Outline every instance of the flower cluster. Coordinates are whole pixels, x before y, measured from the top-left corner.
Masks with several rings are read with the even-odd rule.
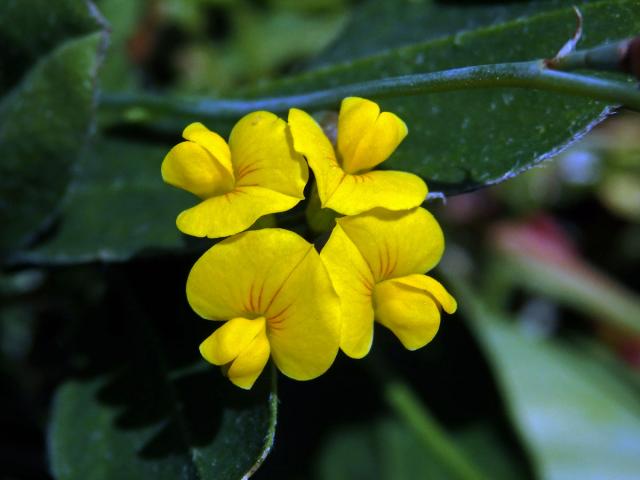
[[[343,100],[338,119],[336,139],[330,139],[310,114],[291,108],[287,122],[268,112],[255,112],[245,116],[234,126],[228,142],[199,123],[190,124],[182,133],[186,141],[174,146],[162,162],[162,175],[165,182],[195,194],[202,202],[178,215],[177,228],[192,236],[215,238],[228,237],[210,248],[194,265],[187,280],[187,300],[196,313],[205,319],[225,321],[200,346],[201,355],[210,363],[221,366],[228,378],[240,388],[250,389],[271,358],[280,371],[293,379],[306,380],[319,376],[331,366],[339,349],[352,358],[363,358],[372,346],[374,320],[390,329],[407,349],[414,350],[427,344],[438,331],[441,309],[452,314],[456,309],[456,302],[438,281],[423,274],[438,264],[444,249],[444,237],[433,215],[420,207],[428,191],[423,180],[411,173],[373,169],[392,154],[409,131],[403,121],[390,112],[382,112],[373,101],[353,97]],[[291,209],[304,198],[303,191],[308,179],[307,163],[313,172],[321,206],[341,214],[320,253],[297,233],[276,228],[246,231],[262,216]]]

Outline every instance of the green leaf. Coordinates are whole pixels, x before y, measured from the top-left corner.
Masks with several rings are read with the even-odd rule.
[[[0,99],[0,204],[0,222],[3,226],[0,236],[0,250],[7,250],[23,244],[51,218],[71,179],[74,163],[92,126],[95,77],[106,42],[105,27],[90,3],[67,0],[56,2],[35,0],[27,2],[3,2],[0,8],[0,43],[7,46],[0,53],[0,87],[3,93]]]
[[[141,379],[138,385],[128,385],[131,391],[121,390],[117,395],[130,395],[148,403],[138,405],[140,411],[129,411],[113,401],[115,380],[107,378],[90,381],[75,381],[64,384],[56,394],[50,436],[50,451],[53,473],[58,480],[137,479],[240,479],[248,472],[257,469],[270,450],[275,430],[276,395],[268,393],[263,377],[250,394],[233,387],[219,372],[207,367],[208,372],[201,369],[172,375],[159,390],[149,385],[150,379]],[[155,417],[151,422],[146,417],[151,415]],[[146,387],[146,392],[135,391]]]
[[[258,468],[269,452],[274,440],[277,410],[276,370],[267,368],[250,391],[241,390],[226,379],[219,369],[200,360],[194,363],[198,343],[210,329],[176,306],[176,300],[151,297],[140,304],[140,286],[127,281],[139,269],[133,268],[114,278],[112,289],[121,289],[123,300],[104,302],[108,306],[118,305],[118,318],[102,313],[103,307],[91,318],[91,327],[84,327],[72,358],[83,365],[82,375],[58,388],[53,405],[49,430],[49,454],[52,473],[59,480],[156,479],[239,479]],[[165,261],[163,271],[171,271]]]
[[[515,325],[491,311],[460,282],[456,281],[457,287],[455,291],[460,305],[486,352],[502,388],[509,412],[535,463],[540,478],[554,479],[601,478],[634,479],[640,469],[640,402],[633,387],[608,371],[588,350],[572,348],[557,341],[528,337]]]
[[[500,88],[417,95],[383,100],[380,106],[399,115],[409,126],[409,135],[383,167],[414,172],[425,178],[431,190],[452,194],[470,190],[505,180],[552,156],[587,132],[610,112],[609,107],[601,102],[554,93],[521,89]],[[385,50],[366,57],[317,69],[253,91],[252,95],[273,95],[309,92],[335,86],[394,76],[445,70],[463,66],[522,61],[552,57],[573,33],[575,28],[575,14],[571,8],[565,7],[470,31],[430,40],[417,44]],[[607,0],[583,5],[584,33],[580,48],[595,46],[610,40],[627,37],[640,31],[639,0]]]
[[[196,200],[192,195],[164,184],[160,174],[160,165],[169,148],[133,142],[98,139],[90,150],[82,158],[77,178],[64,201],[62,208],[62,218],[57,230],[50,240],[31,250],[14,255],[12,261],[60,264],[92,261],[96,260],[117,261],[127,260],[135,254],[179,249],[185,246],[185,237],[175,228],[175,219],[180,211],[194,205]]]
[[[538,13],[564,5],[579,5],[587,2],[572,2],[560,0],[523,2],[511,2],[503,4],[490,3],[477,5],[467,2],[446,2],[431,0],[369,0],[355,10],[348,23],[337,39],[320,55],[313,60],[312,67],[353,60],[385,50],[413,44],[485,26],[496,25],[519,17]]]

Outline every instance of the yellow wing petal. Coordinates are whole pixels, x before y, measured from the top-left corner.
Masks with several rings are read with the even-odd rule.
[[[422,347],[431,341],[437,332],[440,324],[440,312],[431,295],[419,289],[408,286],[392,279],[384,281],[376,285],[374,289],[374,300],[376,320],[394,333],[405,347],[410,350],[415,350]]]
[[[333,230],[329,239],[321,252],[320,256],[328,271],[334,287],[340,298],[342,323],[340,347],[347,356],[354,358],[362,358],[369,352],[373,339],[373,329],[374,315],[372,297],[374,279],[370,269],[359,251],[338,224]]]
[[[406,124],[398,117],[392,113],[386,112],[381,113],[377,104],[369,100],[355,97],[343,99],[338,122],[338,136],[337,141],[341,164],[344,171],[353,174],[370,170],[387,159],[406,136],[408,132]]]
[[[415,274],[393,279],[392,281],[427,293],[433,297],[436,301],[442,307],[444,311],[450,314],[454,313],[457,309],[457,302],[449,293],[442,284],[432,277],[426,275]]]
[[[394,212],[382,209],[377,209],[354,216],[339,218],[337,222],[358,249],[369,266],[377,283],[387,279],[428,271],[438,263],[444,250],[444,237],[439,225],[433,216],[422,207],[403,212]]]
[[[193,142],[181,142],[170,150],[164,159],[161,168],[163,180],[167,183],[190,192],[204,199],[209,197],[227,192],[233,188],[233,178],[205,148]]]
[[[421,178],[411,173],[395,171],[371,171],[360,175],[344,175],[330,196],[325,199],[324,206],[346,215],[355,215],[379,207],[389,210],[406,210],[417,207],[425,200],[427,193],[427,186]]]
[[[264,327],[247,347],[231,364],[227,370],[226,374],[231,382],[237,386],[247,390],[251,388],[264,369],[268,361],[270,354],[270,345],[266,335],[266,331]]]
[[[249,346],[260,333],[265,331],[265,318],[261,317],[254,319],[249,319],[238,317],[230,320],[221,325],[217,330],[201,343],[199,348],[202,356],[209,362],[215,365],[221,366],[231,362],[249,347]]]
[[[276,365],[282,373],[296,380],[306,380],[318,377],[332,365],[338,350],[340,341],[340,313],[339,300],[320,257],[314,248],[310,248],[305,256],[292,271],[277,295],[273,296],[266,313],[269,339],[272,349],[272,355]]]
[[[201,123],[196,122],[187,126],[183,132],[183,137],[187,140],[191,141],[203,147],[211,155],[215,158],[230,176],[233,180],[234,174],[231,158],[231,153],[228,145],[222,137],[216,133],[211,131]]]
[[[224,195],[212,197],[189,209],[184,211],[177,217],[176,224],[179,230],[189,235],[200,237],[218,238],[235,234],[246,230],[261,216],[273,213],[289,210],[299,202],[300,198],[286,195],[269,189],[256,186],[237,187]]]
[[[229,143],[236,174],[236,186],[260,186],[293,197],[300,199],[304,198],[303,191],[308,179],[308,168],[301,155],[294,150],[286,122],[270,112],[258,111],[245,116],[235,125],[231,133]]]

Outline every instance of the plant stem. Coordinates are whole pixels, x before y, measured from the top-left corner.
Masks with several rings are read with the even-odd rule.
[[[459,480],[485,480],[485,477],[474,464],[455,443],[432,415],[427,408],[410,387],[395,374],[382,356],[378,355],[370,355],[366,360],[365,365],[370,374],[377,380],[382,389],[385,400],[400,420],[413,430],[425,448],[436,458]]]
[[[398,381],[393,381],[385,384],[385,395],[389,404],[400,418],[416,432],[424,445],[437,457],[461,480],[481,480],[485,478],[452,442],[446,433],[442,429],[420,401],[407,385]]]
[[[631,83],[609,80],[547,68],[543,59],[534,61],[473,66],[434,72],[393,77],[340,86],[334,88],[290,95],[255,99],[190,100],[143,94],[121,93],[104,94],[101,98],[103,107],[119,109],[141,108],[147,116],[155,117],[164,115],[212,119],[237,118],[255,110],[266,110],[274,112],[284,112],[290,108],[317,109],[337,106],[342,99],[349,96],[359,96],[374,99],[450,91],[504,87],[510,87],[543,90],[590,98],[613,104],[619,104],[635,110],[640,110],[640,91]],[[570,56],[571,61],[563,61],[556,66],[570,69],[586,67],[577,60],[589,58],[582,52],[576,52]]]

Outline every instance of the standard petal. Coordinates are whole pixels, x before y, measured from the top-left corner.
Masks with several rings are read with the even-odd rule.
[[[314,119],[305,112],[294,108],[289,111],[288,120],[295,150],[306,157],[309,166],[313,170],[318,188],[318,193],[323,207],[344,178],[345,174],[337,162],[333,147],[321,128]]]
[[[345,215],[353,215],[380,207],[389,210],[407,210],[417,207],[425,200],[427,193],[427,186],[421,178],[411,173],[396,171],[372,171],[359,175],[344,175],[330,196],[325,199],[323,206],[334,210]]]
[[[249,319],[238,317],[226,322],[221,326],[217,330],[201,343],[199,348],[202,356],[209,362],[215,365],[221,366],[231,362],[249,347],[249,346],[259,334],[265,332],[265,318],[261,317],[254,319]]]
[[[193,142],[181,142],[170,150],[164,159],[161,168],[163,180],[169,184],[188,191],[204,199],[214,195],[226,193],[233,188],[233,178],[205,148]]]
[[[406,124],[398,117],[394,114],[389,112],[383,112],[378,117],[373,125],[367,130],[361,133],[361,139],[354,153],[348,159],[343,157],[343,167],[345,171],[354,172],[368,171],[388,159],[402,141],[407,136],[408,130]]]
[[[278,229],[252,230],[226,239],[213,246],[198,259],[192,268],[187,281],[186,291],[189,304],[197,314],[206,319],[228,319],[237,317],[252,318],[265,315],[267,308],[297,266],[314,247],[292,231]]]
[[[293,197],[300,199],[304,198],[303,191],[308,179],[308,168],[301,155],[294,150],[286,122],[270,112],[258,111],[245,116],[235,125],[230,135],[229,144],[236,175],[236,186],[260,186]]]
[[[393,279],[392,281],[420,290],[427,293],[432,296],[445,312],[452,314],[457,310],[457,302],[449,293],[442,284],[432,277],[426,275],[415,274]]]
[[[262,329],[259,333],[247,347],[231,364],[227,369],[226,374],[231,382],[237,386],[247,390],[251,388],[259,376],[262,372],[268,361],[270,353],[270,346],[267,338],[265,329]]]
[[[178,217],[176,221],[177,228],[184,233],[193,236],[215,238],[224,237],[238,233],[248,229],[259,218],[264,215],[289,210],[299,202],[301,198],[289,196],[266,188],[252,186],[238,187],[223,195],[212,197],[189,209],[182,212]]]
[[[394,280],[386,280],[376,285],[374,289],[374,296],[375,316],[377,321],[392,331],[406,348],[410,350],[415,350],[422,347],[431,341],[437,332],[440,324],[440,312],[432,296],[424,291],[403,284]]]
[[[340,340],[340,302],[318,253],[311,247],[305,256],[293,270],[276,295],[272,296],[266,313],[269,339],[271,345],[273,360],[281,372],[293,379],[304,380],[315,378],[324,373],[332,364],[338,351]]]
[[[392,278],[428,271],[438,263],[444,250],[444,238],[441,228],[433,216],[422,207],[403,212],[397,212],[381,209],[372,210],[359,215],[341,218],[336,221],[356,246],[371,269],[376,282]]]
[[[372,299],[374,280],[371,270],[359,251],[340,226],[336,224],[329,239],[321,251],[320,256],[328,271],[334,287],[341,301],[341,311],[342,323],[340,347],[347,356],[354,358],[362,358],[369,352],[373,339],[373,331],[374,315]]]
[[[211,131],[201,123],[196,122],[187,126],[183,132],[183,137],[188,140],[200,145],[212,155],[228,173],[233,180],[234,174],[231,158],[231,153],[228,144],[221,136],[216,133]]]
[[[338,122],[337,148],[341,165],[345,172],[354,173],[362,170],[353,162],[356,158],[356,153],[362,140],[371,130],[376,122],[380,113],[379,107],[376,103],[366,99],[355,97],[349,97],[342,100]]]

